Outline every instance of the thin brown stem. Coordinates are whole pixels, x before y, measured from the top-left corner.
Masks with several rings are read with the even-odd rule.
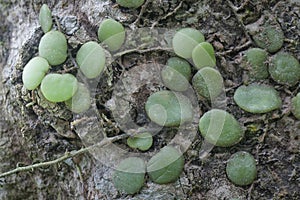
[[[87,152],[96,147],[101,147],[113,142],[129,137],[128,136],[127,134],[123,134],[121,135],[116,136],[109,138],[104,138],[101,142],[94,145],[88,147],[82,148],[79,150],[71,152],[67,152],[62,156],[56,159],[49,161],[39,163],[27,166],[22,167],[18,167],[14,169],[0,174],[0,178],[3,177],[11,175],[19,172],[23,172],[32,170],[43,167],[48,166],[54,165],[59,163],[65,160],[76,156]]]

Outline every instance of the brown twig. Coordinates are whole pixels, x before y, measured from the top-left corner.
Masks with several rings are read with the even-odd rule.
[[[141,18],[143,15],[146,9],[146,8],[151,1],[152,0],[147,0],[142,7],[140,12],[137,18],[130,26],[130,28],[134,30],[139,22],[140,22]]]
[[[181,1],[177,7],[171,12],[167,13],[167,14],[156,21],[152,24],[151,29],[152,29],[162,20],[163,20],[176,13],[182,5],[183,3],[183,1]]]
[[[116,136],[109,138],[105,138],[99,143],[88,147],[82,148],[80,150],[69,152],[67,152],[62,156],[56,159],[49,161],[39,163],[27,166],[22,167],[18,167],[14,169],[0,174],[0,178],[3,177],[11,175],[19,172],[23,172],[33,170],[37,168],[54,165],[59,163],[65,160],[76,156],[87,152],[91,150],[96,147],[101,147],[113,142],[123,139],[128,137],[128,134],[124,134]]]
[[[252,42],[252,40],[250,36],[247,31],[246,26],[244,24],[242,19],[237,12],[239,8],[238,8],[235,6],[233,4],[230,0],[226,0],[226,1],[228,5],[231,9],[235,16],[238,21],[238,22],[242,28],[248,40]]]
[[[155,47],[151,48],[145,49],[140,49],[138,48],[126,50],[115,54],[114,57],[120,57],[126,54],[132,53],[137,52],[135,53],[140,53],[140,54],[149,52],[154,51],[170,51],[173,49],[171,48]]]

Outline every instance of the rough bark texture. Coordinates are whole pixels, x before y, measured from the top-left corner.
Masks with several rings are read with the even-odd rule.
[[[281,109],[267,114],[253,115],[243,111],[235,105],[232,97],[236,87],[249,80],[240,67],[241,53],[248,48],[255,46],[245,25],[254,24],[263,16],[274,19],[286,37],[282,51],[291,52],[299,61],[300,57],[300,3],[296,0],[231,1],[237,8],[246,2],[243,8],[235,13],[227,0],[183,0],[181,6],[177,8],[181,1],[177,0],[162,1],[154,0],[148,4],[135,27],[150,27],[154,24],[160,28],[168,28],[193,27],[202,31],[208,41],[213,44],[217,55],[217,67],[225,81],[227,101],[227,110],[233,114],[246,129],[246,137],[238,144],[229,148],[214,148],[205,159],[199,159],[199,152],[203,140],[198,134],[184,155],[186,164],[179,180],[172,184],[158,185],[148,180],[139,194],[133,196],[118,193],[111,182],[112,169],[100,162],[95,153],[85,154],[55,165],[27,172],[22,172],[0,179],[0,199],[213,199],[300,199],[300,153],[300,123],[290,112],[290,101],[299,91],[299,84],[293,87],[282,86],[269,79],[261,82],[272,85],[279,91],[284,103]],[[38,14],[42,3],[47,3],[68,39],[70,52],[73,57],[82,43],[91,40],[97,41],[97,27],[104,18],[110,17],[122,22],[128,29],[138,17],[141,8],[134,10],[117,7],[115,1],[97,0],[75,1],[61,0],[46,1],[34,0],[12,1],[0,0],[0,61],[2,72],[0,98],[1,107],[0,134],[0,173],[17,167],[54,159],[62,155],[67,151],[77,150],[102,137],[93,135],[89,138],[81,138],[84,133],[96,128],[104,132],[109,136],[115,136],[122,132],[105,105],[111,98],[113,87],[125,70],[142,63],[157,62],[164,63],[171,54],[163,51],[125,54],[106,70],[94,91],[96,105],[98,124],[86,123],[87,127],[75,129],[70,124],[83,116],[72,115],[63,104],[49,104],[39,97],[38,90],[31,93],[23,89],[21,79],[22,69],[29,59],[36,55],[39,41],[43,34],[38,23]],[[258,171],[257,179],[251,186],[241,187],[236,186],[227,179],[225,171],[227,159],[235,152],[240,150],[249,151],[256,158]],[[146,97],[153,92],[151,88],[141,88],[134,96],[131,115],[142,124],[147,122],[143,108]],[[173,130],[165,129],[162,134],[155,137],[153,152],[163,146],[165,141],[170,140]],[[209,102],[200,103],[200,108],[203,113],[210,109]],[[73,64],[70,58],[65,65],[68,69]],[[126,148],[123,140],[116,143],[121,147]],[[61,66],[50,70],[55,71],[63,70]]]

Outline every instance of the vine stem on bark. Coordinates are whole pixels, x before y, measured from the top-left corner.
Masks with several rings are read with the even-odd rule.
[[[123,139],[128,137],[128,134],[124,134],[120,135],[108,138],[104,138],[101,142],[94,145],[88,147],[82,148],[78,150],[70,152],[67,152],[62,156],[56,159],[49,161],[39,163],[22,167],[18,167],[14,169],[0,174],[0,178],[11,175],[16,173],[21,172],[29,171],[34,169],[57,164],[65,160],[87,152],[91,150],[96,147],[98,147],[98,148],[113,142]]]

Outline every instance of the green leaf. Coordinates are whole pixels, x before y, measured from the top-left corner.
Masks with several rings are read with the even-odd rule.
[[[298,93],[296,97],[292,98],[292,112],[297,119],[300,119],[300,93]]]
[[[46,33],[50,31],[52,27],[53,23],[52,25],[52,16],[51,12],[49,8],[46,4],[43,4],[40,10],[39,17],[39,22],[41,26],[44,33]]]
[[[191,28],[184,28],[180,30],[174,35],[172,42],[174,52],[179,56],[187,59],[192,57],[192,54],[193,50],[199,43],[204,42],[205,39],[202,33],[199,31],[195,29]]]
[[[135,157],[130,157],[125,159],[124,159],[117,167],[112,179],[115,187],[116,187],[116,189],[122,192],[126,192],[128,194],[134,194],[140,191],[140,190],[143,186],[145,181],[144,177],[145,175],[146,167],[144,162],[142,159]]]
[[[255,159],[252,155],[247,152],[240,151],[232,155],[228,161],[227,160],[226,172],[229,179],[235,184],[241,186],[243,186],[251,184],[255,180],[257,172]]]
[[[212,109],[204,114],[200,119],[199,122],[199,129],[201,134],[208,142],[217,146],[224,147],[228,147],[232,146],[237,143],[243,138],[244,134],[244,132],[242,128],[238,122],[234,117],[234,116],[227,112],[223,110],[217,109]]]
[[[144,0],[118,0],[116,1],[120,6],[124,7],[129,8],[137,8],[141,6],[144,2]]]
[[[250,77],[256,80],[265,79],[268,77],[269,73],[268,74],[267,60],[267,56],[268,56],[266,51],[262,49],[258,48],[250,48],[245,54],[246,65],[245,67],[249,72]]]
[[[284,41],[284,36],[283,32],[280,27],[267,25],[262,27],[261,27],[259,32],[255,35],[254,34],[253,38],[258,47],[262,48],[267,50],[268,52],[273,53],[277,52],[282,46]]]
[[[266,113],[276,109],[280,108],[282,102],[276,90],[269,86],[252,84],[254,85],[246,86],[241,86],[236,90],[234,95],[234,99],[238,106],[242,108],[244,110],[251,113]]]
[[[121,47],[125,40],[125,30],[122,24],[112,19],[106,19],[101,23],[99,28],[98,31],[98,39],[102,42],[107,45],[110,51],[115,51],[121,48]]]
[[[200,69],[204,67],[212,67],[216,66],[216,60],[213,46],[210,43],[206,42],[202,42],[195,47],[192,52],[192,58],[195,65],[197,69]]]
[[[187,90],[189,85],[189,81],[191,77],[191,67],[189,63],[185,60],[181,58],[177,57],[173,57],[167,60],[167,66],[162,70],[161,75],[163,81],[165,86],[172,90],[177,91],[183,91]]]
[[[90,79],[95,78],[101,74],[101,73],[104,69],[106,60],[105,55],[105,53],[103,49],[98,43],[91,41],[86,43],[81,47],[77,53],[76,60],[80,68],[80,69],[85,76]]]
[[[49,74],[45,76],[45,77],[42,81],[41,85],[41,89],[42,93],[47,100],[51,102],[62,102],[67,100],[71,98],[75,93],[77,91],[78,85],[77,79],[72,75],[70,74],[62,74],[64,75],[58,74]]]
[[[151,134],[147,132],[143,133],[141,133],[127,139],[127,144],[132,148],[136,148],[142,151],[146,151],[147,150],[152,146],[153,142],[153,138]]]
[[[75,113],[80,113],[84,112],[90,108],[91,102],[90,93],[87,87],[82,83],[78,83],[78,88],[76,92],[71,99],[67,100],[65,103],[68,109]]]
[[[195,74],[192,80],[192,83],[194,88],[198,95],[206,98],[212,101],[213,100],[220,95],[224,87],[223,80],[223,79],[220,73],[216,70],[210,67],[204,67]]]
[[[28,62],[24,68],[22,76],[22,80],[24,85],[26,89],[31,90],[32,90],[38,87],[40,84],[45,75],[49,69],[50,67],[48,63],[44,58],[40,57],[37,57],[33,58]]]
[[[299,82],[300,78],[300,66],[299,62],[295,57],[288,53],[282,52],[278,52],[272,59],[269,68],[269,72],[272,78],[277,82],[281,84],[285,84],[290,86],[294,86],[295,85]]]
[[[61,32],[57,31],[50,31],[45,34],[41,39],[39,45],[39,56],[40,56],[44,58],[48,61],[50,65],[57,65],[61,64],[66,60],[67,56],[67,41],[65,37]]]
[[[184,159],[182,155],[178,150],[171,146],[167,146],[163,148],[162,148],[160,152],[159,152],[150,159],[147,165],[147,171],[151,180],[156,183],[160,184],[164,184],[176,181],[180,175],[183,169],[184,163]]]
[[[160,92],[153,93],[148,99],[145,106],[146,111],[148,116],[151,120],[159,125],[168,127],[173,126],[178,126],[181,124],[192,121],[193,115],[193,111],[192,106],[188,98],[181,94],[170,91],[158,91]]]

